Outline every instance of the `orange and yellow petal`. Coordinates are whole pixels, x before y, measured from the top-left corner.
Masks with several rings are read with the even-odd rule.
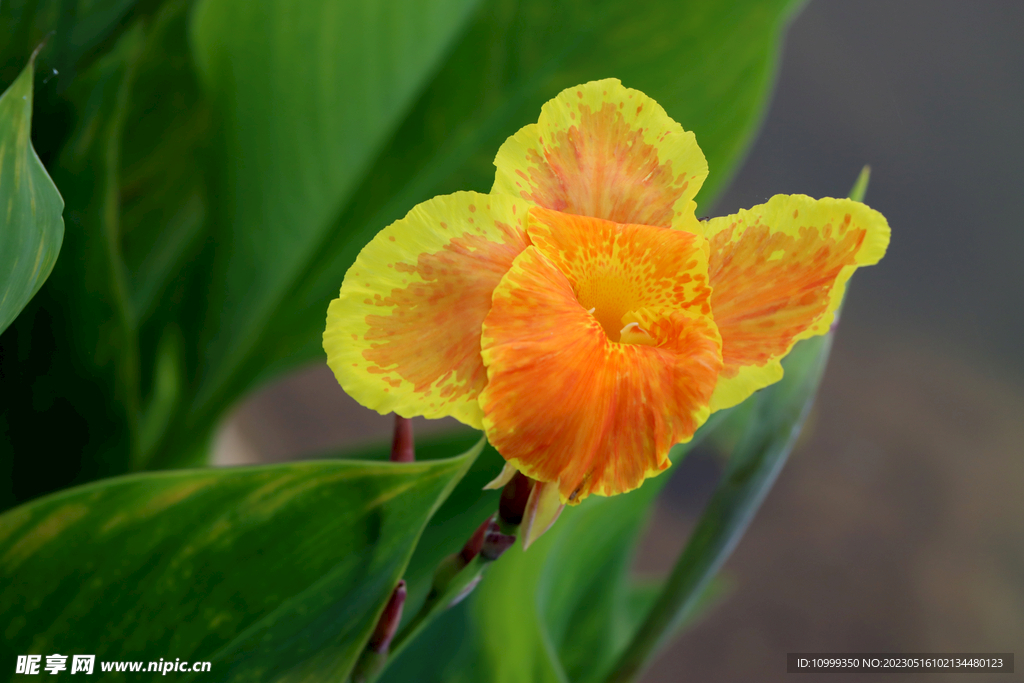
[[[697,232],[694,198],[708,173],[706,160],[694,137],[666,114],[662,107],[641,92],[623,87],[617,79],[607,79],[569,88],[543,106],[538,123],[524,127],[502,145],[495,160],[497,171],[492,192],[519,197],[545,208],[618,222],[666,227],[673,226]]]
[[[639,323],[636,313],[645,310],[649,312],[688,310],[707,316],[711,313],[711,289],[708,282],[708,242],[702,237],[688,232],[643,225],[625,225],[595,218],[573,215],[536,207],[530,209],[527,230],[530,241],[568,280],[581,306],[593,314],[612,341],[620,341],[622,330],[631,323]],[[626,333],[637,334],[635,324]]]
[[[362,251],[345,276],[339,297],[330,304],[323,342],[329,364],[343,389],[359,402],[382,413],[393,411],[403,416],[454,417],[475,428],[482,428],[478,395],[488,381],[480,353],[480,337],[483,322],[490,309],[492,292],[526,245],[525,224],[528,206],[516,198],[462,192],[434,198],[413,208],[406,217],[385,228]]]
[[[705,234],[711,246],[709,276],[713,291],[711,301],[714,317],[722,336],[723,371],[711,403],[712,410],[727,408],[783,377],[780,362],[796,341],[827,332],[843,296],[846,282],[858,266],[875,264],[883,257],[889,242],[890,227],[880,213],[849,199],[815,199],[802,195],[777,195],[764,204],[731,216],[712,219],[705,224]]]
[[[619,343],[610,339],[599,321],[580,303],[569,279],[536,247],[530,246],[520,254],[493,294],[493,306],[484,323],[482,353],[489,380],[480,397],[486,436],[511,465],[535,480],[557,484],[561,503],[577,503],[589,494],[611,495],[628,491],[669,466],[668,451],[673,444],[687,440],[709,414],[708,404],[721,366],[720,341],[713,319],[696,308],[638,313],[652,344]]]

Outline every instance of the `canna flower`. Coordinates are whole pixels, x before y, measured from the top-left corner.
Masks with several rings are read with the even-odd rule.
[[[887,248],[890,230],[882,214],[852,200],[783,195],[738,214],[701,221],[695,217],[695,197],[709,170],[695,139],[650,98],[609,78],[566,90],[543,106],[539,121],[523,128],[499,148],[492,193],[461,192],[428,200],[379,233],[360,253],[328,310],[324,344],[329,364],[343,388],[366,407],[403,416],[452,417],[483,431],[508,464],[495,485],[509,481],[518,471],[537,482],[535,497],[550,524],[560,505],[577,503],[590,494],[613,495],[631,490],[669,466],[668,451],[674,444],[687,441],[712,412],[733,406],[783,376],[780,361],[798,340],[828,332],[848,279],[857,267],[877,263]]]

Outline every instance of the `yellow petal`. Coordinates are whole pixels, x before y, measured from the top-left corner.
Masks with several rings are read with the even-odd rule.
[[[780,362],[796,341],[827,332],[843,296],[846,281],[858,267],[879,262],[889,243],[889,225],[880,213],[849,199],[815,199],[802,195],[776,195],[766,203],[734,215],[712,219],[705,224],[705,234],[711,245],[709,268],[712,312],[721,334],[724,368],[710,405],[713,412],[737,404],[757,390],[781,379],[783,373]]]
[[[405,218],[384,229],[363,249],[345,277],[339,297],[330,304],[323,342],[329,364],[342,387],[359,402],[384,414],[393,411],[407,418],[419,414],[432,419],[451,415],[474,428],[481,428],[481,413],[477,398],[487,379],[480,355],[480,330],[491,304],[491,293],[526,244],[524,225],[528,207],[524,202],[508,197],[462,192],[434,198],[413,208]]]
[[[607,79],[569,88],[543,106],[538,123],[524,127],[502,145],[495,160],[497,171],[492,192],[520,197],[545,208],[618,222],[666,227],[673,226],[700,233],[694,214],[696,205],[693,199],[707,175],[707,164],[692,132],[687,132],[667,115],[662,107],[641,92],[623,87],[617,79]]]

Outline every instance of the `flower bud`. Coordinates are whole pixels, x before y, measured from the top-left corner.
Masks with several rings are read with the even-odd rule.
[[[502,490],[499,506],[499,517],[502,522],[511,527],[516,527],[521,524],[529,500],[533,482],[530,478],[517,471],[513,477],[507,482]]]
[[[557,482],[544,482],[533,480],[507,464],[501,475],[484,488],[495,488],[499,485],[503,486],[499,507],[499,518],[502,531],[510,535],[512,531],[522,536],[524,550],[548,530],[558,518],[564,506],[561,501]],[[499,556],[506,546],[497,551]]]

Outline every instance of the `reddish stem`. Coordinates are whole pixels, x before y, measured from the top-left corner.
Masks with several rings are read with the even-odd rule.
[[[375,652],[385,653],[388,649],[400,623],[405,600],[407,595],[406,583],[403,578],[394,590],[380,618],[368,644],[368,648]]]
[[[410,419],[399,416],[395,414],[395,421],[394,434],[390,459],[393,462],[415,462],[415,455],[412,423]]]
[[[485,535],[493,520],[493,515],[483,521],[483,522],[476,530],[467,541],[460,552],[461,559],[464,565],[468,565],[476,556],[480,551],[483,544]]]

